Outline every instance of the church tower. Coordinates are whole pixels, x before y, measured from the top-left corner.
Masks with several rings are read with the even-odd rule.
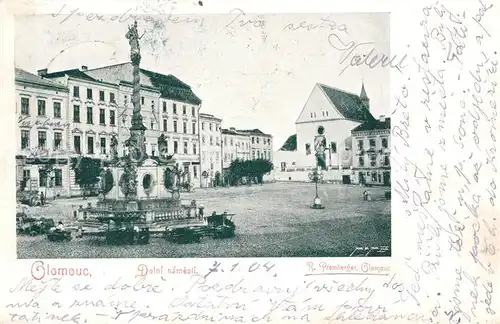
[[[363,104],[369,109],[370,107],[369,102],[370,100],[367,95],[365,90],[364,83],[363,81],[362,83],[362,87],[360,95],[360,98]]]

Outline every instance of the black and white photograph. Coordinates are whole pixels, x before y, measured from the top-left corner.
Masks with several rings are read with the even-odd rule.
[[[391,180],[390,37],[389,13],[251,14],[235,9],[226,14],[182,15],[134,15],[126,11],[119,15],[88,15],[77,12],[46,15],[18,15],[15,19],[16,211],[17,259],[277,257],[391,257]]]

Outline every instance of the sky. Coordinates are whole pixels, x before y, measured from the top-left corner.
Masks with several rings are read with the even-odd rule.
[[[390,70],[382,67],[371,68],[364,64],[359,66],[349,67],[350,56],[346,58],[346,51],[339,51],[339,39],[345,44],[371,43],[356,48],[353,53],[367,53],[373,48],[376,53],[390,54],[389,14],[385,13],[319,14],[267,14],[259,16],[234,10],[232,14],[213,14],[201,16],[151,16],[138,19],[139,33],[144,35],[141,41],[142,67],[161,73],[174,75],[191,86],[194,93],[202,99],[202,112],[213,114],[223,119],[223,128],[234,127],[240,129],[258,128],[274,136],[274,146],[277,150],[290,135],[295,134],[295,122],[315,84],[321,83],[359,94],[363,81],[370,100],[370,109],[375,117],[389,113]],[[70,16],[64,15],[40,15],[18,16],[15,22],[15,65],[33,73],[40,69],[46,68],[51,72],[80,67],[85,64],[89,69],[129,61],[129,45],[125,35],[132,18],[125,21],[128,15],[118,17],[106,16],[99,19],[75,15]]]

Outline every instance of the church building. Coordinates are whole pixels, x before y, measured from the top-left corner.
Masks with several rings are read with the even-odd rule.
[[[375,120],[370,111],[370,102],[363,83],[359,95],[342,90],[318,82],[313,88],[303,108],[296,121],[296,134],[291,136],[285,145],[275,153],[275,166],[277,171],[285,172],[296,171],[306,171],[316,166],[314,139],[318,132],[318,127],[323,127],[327,143],[325,154],[328,177],[342,182],[344,175],[350,175],[350,169],[352,165],[352,139],[351,130],[366,122]],[[306,179],[307,175],[302,175]]]

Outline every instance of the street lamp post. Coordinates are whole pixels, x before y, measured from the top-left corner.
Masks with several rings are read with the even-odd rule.
[[[310,208],[317,209],[324,209],[325,207],[321,204],[321,200],[318,193],[318,182],[322,180],[323,179],[323,175],[320,169],[318,168],[314,168],[309,174],[309,179],[315,183],[315,196],[313,204]]]

